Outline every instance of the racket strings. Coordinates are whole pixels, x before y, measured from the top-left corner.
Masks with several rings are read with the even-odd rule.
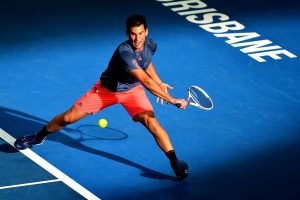
[[[200,100],[199,95],[197,95],[197,92],[192,89],[190,91],[191,98],[195,103],[200,104],[199,98]]]
[[[212,106],[212,101],[210,99],[205,93],[198,89],[193,87],[191,87],[189,91],[190,95],[190,99],[196,104],[199,106],[206,108],[211,108]]]

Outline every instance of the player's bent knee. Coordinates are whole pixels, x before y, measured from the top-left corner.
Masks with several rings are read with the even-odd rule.
[[[63,125],[68,125],[73,123],[88,115],[89,114],[87,114],[83,112],[78,110],[74,106],[72,107],[67,111],[63,114],[62,122],[63,120]]]
[[[160,125],[155,117],[153,112],[144,112],[142,113],[141,113],[135,116],[135,120],[140,122],[149,129],[155,130],[160,127]]]
[[[71,124],[77,120],[75,120],[75,116],[74,112],[67,112],[63,114],[63,124],[66,125],[67,125]]]
[[[156,129],[160,127],[160,125],[156,119],[157,118],[150,117],[152,118],[148,118],[148,122],[149,128],[151,125],[151,127]]]
[[[74,120],[73,119],[72,115],[65,113],[63,116],[63,123],[62,121],[63,125],[68,125],[72,123],[73,123]]]
[[[140,122],[144,124],[145,123],[150,119],[148,118],[155,118],[154,114],[155,113],[151,111],[147,111],[145,112],[144,112],[137,114],[133,117],[133,120],[136,121]]]

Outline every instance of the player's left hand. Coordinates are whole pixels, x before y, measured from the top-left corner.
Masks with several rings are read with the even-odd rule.
[[[163,83],[161,84],[160,85],[161,89],[167,93],[168,93],[168,89],[171,89],[172,91],[173,87],[168,84],[164,83]],[[156,103],[157,103],[161,102],[159,103],[163,106],[165,100],[159,97],[156,98]],[[166,102],[167,104],[169,103],[167,102]]]

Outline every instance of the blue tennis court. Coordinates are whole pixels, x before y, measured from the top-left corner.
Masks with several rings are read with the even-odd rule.
[[[156,117],[169,134],[178,156],[189,164],[189,177],[181,183],[177,181],[166,157],[157,146],[151,135],[141,124],[134,123],[122,106],[117,105],[85,118],[61,131],[50,135],[43,145],[35,146],[32,151],[96,197],[103,200],[120,199],[184,199],[223,200],[244,199],[300,200],[300,171],[300,70],[299,65],[300,47],[300,3],[296,1],[258,0],[243,2],[238,1],[194,0],[126,0],[105,2],[92,0],[64,0],[24,1],[0,1],[0,128],[14,138],[39,130],[56,115],[65,111],[84,93],[91,88],[105,69],[117,45],[127,39],[125,32],[125,20],[130,15],[138,13],[146,15],[149,25],[149,38],[153,38],[159,46],[152,62],[162,80],[175,88],[170,92],[175,97],[186,97],[188,86],[197,85],[205,90],[215,102],[212,111],[204,111],[191,106],[183,111],[171,105],[161,106],[155,102],[156,98],[148,93],[155,110]],[[0,178],[0,199],[82,199],[86,198],[42,167],[1,139],[0,144],[1,167]],[[108,119],[108,128],[100,128],[97,124],[100,118]],[[38,184],[11,188],[7,187],[27,183]]]

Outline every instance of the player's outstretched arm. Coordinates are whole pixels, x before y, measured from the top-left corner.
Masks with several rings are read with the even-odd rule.
[[[187,102],[183,99],[176,99],[171,96],[171,95],[161,88],[159,84],[154,80],[143,70],[139,68],[137,69],[131,70],[130,73],[144,85],[150,92],[156,96],[161,98],[168,102],[169,102],[175,105],[179,103],[181,104],[181,109],[185,109]]]
[[[172,90],[174,88],[168,84],[162,82],[155,69],[153,64],[152,63],[151,61],[147,68],[146,73],[157,83],[158,83],[162,90],[163,90],[168,93],[169,88],[170,89]],[[157,98],[156,102],[158,103],[160,100],[160,104],[163,105],[164,100],[162,98],[158,97]]]

